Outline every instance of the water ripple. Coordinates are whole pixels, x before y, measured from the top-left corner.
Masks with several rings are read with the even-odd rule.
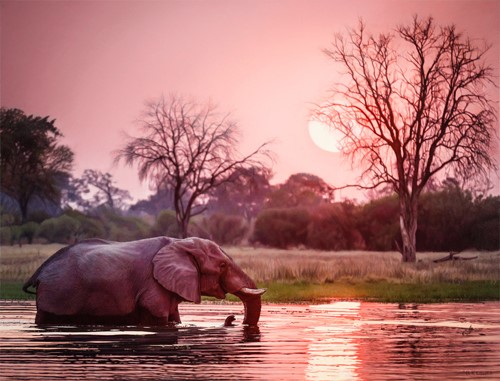
[[[403,379],[492,380],[500,379],[500,303],[404,305],[351,302],[336,302],[320,305],[264,305],[259,329],[241,326],[223,327],[225,316],[235,314],[238,322],[242,322],[243,312],[241,304],[183,304],[180,309],[184,324],[160,329],[129,327],[81,327],[71,326],[42,328],[34,325],[35,305],[31,302],[5,302],[0,302],[0,380],[184,380],[188,379],[209,380],[399,380]]]

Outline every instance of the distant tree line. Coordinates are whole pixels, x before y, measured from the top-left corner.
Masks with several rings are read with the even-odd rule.
[[[219,147],[226,159],[221,161],[209,159],[214,152],[199,156],[204,147],[210,147],[212,141],[199,140],[199,146],[189,146],[185,141],[180,149],[186,153],[185,160],[173,166],[156,168],[153,173],[157,182],[156,192],[146,199],[129,206],[130,194],[116,186],[111,174],[87,168],[78,179],[71,174],[74,153],[69,148],[58,143],[60,133],[48,117],[29,116],[17,109],[1,109],[0,140],[1,144],[0,243],[5,245],[38,242],[72,243],[82,239],[96,237],[118,241],[134,240],[161,235],[180,237],[189,235],[208,238],[225,245],[253,244],[281,248],[304,247],[322,250],[395,250],[401,248],[400,213],[397,195],[380,195],[368,202],[360,204],[349,200],[335,201],[335,190],[317,175],[303,173],[294,174],[281,184],[271,185],[272,171],[255,158],[260,149],[242,159],[231,159],[234,152]],[[447,179],[442,185],[427,189],[420,198],[418,206],[419,222],[417,232],[418,250],[440,251],[468,249],[500,250],[500,197],[474,196],[453,179]],[[233,124],[219,123],[214,128],[198,124],[199,112],[189,127],[174,124],[173,129],[182,128],[181,134],[188,133],[195,140],[198,127],[203,135],[223,133],[222,144],[235,142],[231,137]],[[154,114],[161,122],[161,132],[172,114],[163,111],[164,103],[154,105]],[[217,178],[212,176],[208,164],[225,171]],[[170,171],[178,176],[177,181],[159,181],[169,174],[163,171]],[[144,140],[137,138],[131,141],[130,151]],[[166,138],[159,143],[169,152],[170,142]],[[205,119],[213,116],[211,109],[201,111]],[[185,119],[189,116],[186,110],[181,110]],[[191,180],[182,184],[183,175]],[[193,172],[192,166],[199,165],[198,171]],[[195,152],[189,153],[190,147],[197,147]],[[188,213],[190,218],[178,219]],[[154,160],[167,160],[161,156]],[[150,155],[146,149],[143,156]]]
[[[368,250],[377,251],[400,250],[401,242],[399,219],[399,203],[396,195],[382,197],[363,204],[356,204],[350,201],[318,204],[312,207],[297,206],[291,207],[265,208],[257,217],[251,240],[266,245],[282,248],[299,246],[322,250]],[[467,249],[488,250],[500,250],[500,196],[473,197],[471,192],[462,190],[454,180],[446,180],[440,189],[424,193],[418,207],[420,225],[417,230],[417,250],[422,251],[458,251]]]
[[[248,180],[240,179],[243,189],[233,185],[212,193],[206,206],[207,211],[191,220],[188,229],[189,235],[204,237],[225,245],[261,245],[285,249],[299,247],[321,250],[356,250],[391,251],[400,248],[399,205],[396,195],[383,196],[361,204],[346,200],[335,203],[332,191],[321,178],[310,174],[294,174],[284,184],[270,185],[268,176],[254,171],[251,176],[257,176],[253,197],[248,189]],[[158,193],[136,203],[125,211],[104,204],[83,212],[68,207],[51,217],[43,210],[32,213],[24,224],[20,217],[3,211],[1,215],[0,239],[2,244],[41,242],[71,243],[82,239],[96,237],[119,241],[139,239],[162,235],[177,237],[181,236],[173,207],[158,201],[168,199],[168,192],[160,189]],[[419,226],[417,233],[419,251],[444,251],[469,249],[486,250],[500,250],[500,196],[474,197],[471,192],[462,190],[454,180],[448,180],[438,189],[424,193],[419,205]]]

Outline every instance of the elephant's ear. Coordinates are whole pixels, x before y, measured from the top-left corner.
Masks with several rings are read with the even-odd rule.
[[[179,295],[186,300],[191,302],[200,303],[201,299],[200,284],[200,275],[196,264],[193,258],[184,248],[181,240],[167,245],[158,251],[153,260],[153,276],[164,288]]]

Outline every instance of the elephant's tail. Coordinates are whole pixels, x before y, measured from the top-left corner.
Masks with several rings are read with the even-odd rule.
[[[60,258],[68,252],[70,248],[77,244],[72,244],[74,245],[67,246],[59,250],[54,254],[46,260],[40,266],[35,272],[22,286],[22,290],[27,293],[36,295],[36,291],[27,290],[31,287],[37,288],[39,282],[38,277],[44,267],[48,264]]]
[[[31,294],[35,294],[36,296],[36,292],[29,290],[30,287],[37,288],[37,283],[39,282],[35,281],[35,276],[39,274],[37,273],[35,273],[32,277],[23,284],[22,289],[25,292]]]

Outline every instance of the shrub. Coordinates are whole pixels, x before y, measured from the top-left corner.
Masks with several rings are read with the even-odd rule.
[[[215,213],[207,218],[204,218],[203,223],[209,235],[210,239],[221,245],[235,245],[242,242],[249,230],[248,226],[244,218],[233,215],[227,215],[219,213]]]
[[[280,248],[284,248],[306,244],[307,238],[308,227],[310,220],[309,212],[305,209],[299,208],[277,208],[275,209],[267,209],[261,212],[257,217],[254,230],[253,241],[262,243],[262,244]]]
[[[190,221],[188,227],[188,236],[197,237],[206,239],[210,239],[210,234],[207,229],[204,223],[204,220],[202,216],[198,215],[190,219]]]
[[[158,215],[155,223],[152,229],[153,235],[158,235],[172,237],[179,237],[180,233],[176,218],[175,211],[171,210],[162,210]]]
[[[448,251],[453,250],[459,251],[471,247],[473,238],[472,235],[471,226],[474,212],[472,195],[468,192],[464,192],[457,186],[449,186],[441,191],[423,194],[420,200],[419,207],[419,223],[417,233],[417,249],[423,251]]]
[[[14,225],[9,227],[10,231],[10,244],[13,245],[20,242],[22,234],[22,231],[21,226],[17,225]]]
[[[307,242],[308,246],[315,249],[324,250],[363,250],[366,246],[363,238],[356,227],[356,222],[354,213],[355,209],[354,205],[347,203],[337,203],[333,204],[324,205],[316,209],[311,218],[311,223],[309,224]]]
[[[74,210],[66,210],[65,214],[74,219],[78,221],[79,227],[75,234],[76,234],[78,240],[82,239],[93,238],[106,238],[106,232],[104,226],[102,222],[96,218],[86,215],[78,211]]]
[[[39,236],[46,238],[49,242],[66,243],[70,243],[75,240],[78,234],[80,228],[80,224],[78,220],[74,218],[64,214],[58,217],[50,218],[42,222],[40,226]]]
[[[0,226],[3,226],[14,225],[19,218],[18,219],[15,215],[8,213],[4,213],[1,208],[1,205],[0,208]]]
[[[99,238],[105,238],[105,234],[106,235],[104,226],[102,222],[96,219],[87,217],[85,218],[77,218],[80,224],[80,228],[78,232],[78,239]]]
[[[12,236],[11,227],[7,226],[2,226],[0,229],[0,243],[1,245],[12,244]]]
[[[37,236],[40,226],[38,223],[32,221],[26,223],[21,226],[21,233],[20,238],[26,238],[29,244],[33,244],[33,239]]]
[[[500,250],[500,196],[491,197],[476,199],[474,205],[474,217],[471,228],[471,235],[473,238],[471,244],[474,248],[485,250]]]
[[[147,238],[151,236],[151,230],[149,226],[143,221],[139,219],[127,217],[126,219],[118,222],[114,221],[109,223],[108,227],[107,238],[114,241],[129,241]]]
[[[28,220],[31,221],[41,224],[40,223],[47,219],[51,217],[46,211],[42,210],[37,210],[30,212],[28,216]]]
[[[366,243],[366,249],[377,251],[387,251],[394,250],[397,241],[401,245],[401,241],[399,223],[399,203],[396,196],[388,196],[370,202],[366,204],[360,209],[357,226]]]
[[[117,212],[111,209],[104,208],[99,211],[98,218],[104,226],[107,239],[118,241],[129,241],[151,237],[151,227],[144,221],[141,218],[128,216],[124,216]]]

